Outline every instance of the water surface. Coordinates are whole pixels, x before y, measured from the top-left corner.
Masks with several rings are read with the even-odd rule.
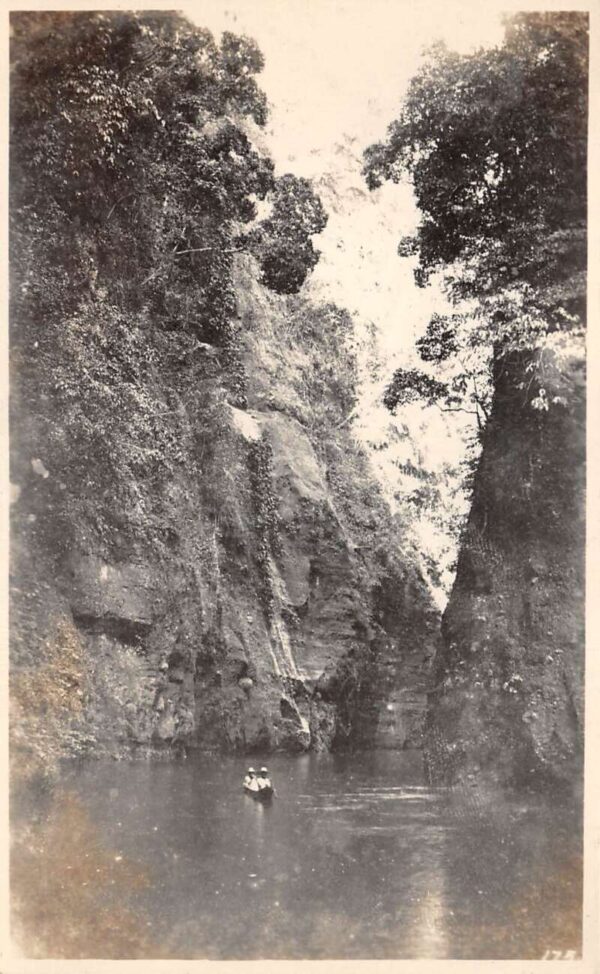
[[[166,956],[192,958],[540,958],[547,949],[576,950],[579,955],[580,851],[578,817],[555,800],[507,799],[488,805],[477,796],[435,791],[426,785],[418,752],[378,752],[355,755],[270,756],[269,762],[278,796],[268,807],[243,794],[241,782],[248,758],[197,756],[180,763],[121,762],[93,763],[67,770],[62,787],[74,792],[97,829],[98,840],[117,865],[133,862],[142,867],[149,886],[129,895],[129,904]]]

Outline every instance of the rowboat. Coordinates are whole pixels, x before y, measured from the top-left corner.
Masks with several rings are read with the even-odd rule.
[[[266,785],[256,789],[252,789],[244,786],[245,793],[260,801],[268,801],[272,799],[274,792],[274,788],[270,785]]]

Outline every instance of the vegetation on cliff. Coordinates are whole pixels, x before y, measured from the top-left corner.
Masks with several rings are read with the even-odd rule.
[[[401,610],[390,625],[388,655],[401,643],[417,671],[428,654],[436,616],[405,526],[392,522],[364,455],[344,423],[355,402],[356,367],[350,315],[333,304],[320,306],[296,294],[318,258],[311,238],[325,227],[326,215],[308,180],[288,174],[278,177],[255,135],[266,120],[266,101],[256,82],[263,60],[254,42],[225,33],[220,42],[173,13],[21,14],[13,16],[11,111],[11,287],[13,547],[12,646],[15,760],[26,775],[65,754],[121,753],[122,748],[165,749],[193,746],[242,749],[326,747],[360,737],[359,727],[377,726],[379,697],[370,665],[384,588],[395,577],[409,590],[417,611]],[[361,678],[336,681],[336,666]],[[331,689],[314,691],[324,669]]]
[[[51,634],[71,625],[69,586],[47,584],[74,576],[67,563],[80,551],[116,564],[151,558],[155,575],[166,571],[183,524],[203,512],[204,527],[194,531],[187,559],[211,567],[210,521],[237,517],[228,507],[227,481],[219,482],[231,456],[228,402],[243,405],[247,398],[234,284],[234,262],[242,252],[255,255],[266,283],[282,294],[297,291],[318,257],[310,238],[324,227],[327,217],[307,181],[288,175],[276,180],[272,161],[252,145],[251,130],[267,121],[266,99],[255,80],[264,62],[253,40],[225,33],[220,42],[175,14],[69,14],[17,13],[12,19],[11,137],[11,229],[12,479],[20,494],[13,512],[15,603],[13,618],[13,665],[26,668],[14,688],[25,709],[14,717],[19,739],[36,749],[36,728],[26,729],[26,711],[34,712],[30,672],[39,684],[38,705],[58,707],[56,691],[45,700],[43,673],[55,669],[63,651]],[[63,734],[44,733],[47,759],[66,735],[83,748],[98,735],[73,729],[93,707],[98,688],[83,677],[83,664],[76,679],[69,679],[56,721],[63,723]],[[103,624],[135,647],[147,623],[105,620]],[[114,709],[115,687],[106,686],[96,702],[98,732],[103,706]],[[257,222],[257,202],[265,201],[267,217]],[[112,720],[126,733],[122,707]],[[185,486],[198,483],[200,496],[193,497]],[[134,708],[134,686],[125,695]],[[128,652],[119,654],[118,672]]]
[[[238,250],[256,250],[268,280],[280,291],[297,291],[316,258],[309,236],[323,228],[325,214],[307,182],[288,175],[276,181],[271,160],[257,153],[244,129],[244,118],[264,125],[267,105],[255,79],[263,60],[253,41],[225,34],[219,46],[208,33],[173,15],[71,14],[15,15],[11,96],[11,225],[12,269],[11,310],[15,389],[26,390],[27,411],[40,419],[27,428],[17,398],[13,426],[13,476],[21,484],[29,457],[39,455],[40,443],[28,442],[35,427],[53,466],[49,489],[68,490],[75,506],[87,499],[101,517],[106,509],[135,507],[136,499],[127,494],[140,475],[164,481],[182,461],[182,444],[156,410],[149,391],[155,371],[189,363],[203,373],[201,358],[205,344],[216,346],[224,363],[230,400],[243,404],[246,391],[234,318],[233,258]],[[256,218],[256,201],[269,197],[274,213],[245,236],[239,229]],[[119,449],[116,440],[125,415],[132,426],[131,450]],[[73,520],[69,515],[56,523],[56,539],[67,545]],[[54,361],[57,343],[65,350],[60,363]],[[177,406],[168,400],[163,406],[166,416]],[[71,507],[60,497],[56,513]]]
[[[172,12],[18,13],[12,17],[11,157],[11,652],[12,892],[15,936],[31,957],[205,956],[221,956],[239,936],[240,954],[339,949],[354,954],[459,948],[462,956],[542,951],[543,937],[570,957],[580,938],[580,873],[571,818],[558,831],[523,798],[487,805],[423,788],[421,762],[372,754],[298,763],[283,786],[267,856],[262,804],[255,833],[235,797],[243,753],[422,747],[435,782],[477,784],[481,772],[504,785],[581,781],[583,709],[583,494],[585,381],[582,350],[585,213],[586,18],[581,14],[523,14],[509,18],[503,47],[462,57],[437,46],[414,82],[386,142],[367,150],[367,182],[411,178],[423,220],[414,238],[402,240],[399,255],[415,258],[418,284],[442,275],[454,313],[433,315],[417,345],[423,369],[407,354],[383,396],[389,410],[407,406],[401,424],[387,418],[370,441],[351,424],[365,420],[363,375],[373,366],[369,392],[381,395],[382,356],[349,311],[303,287],[320,258],[313,242],[328,218],[309,180],[276,171],[259,135],[267,120],[267,101],[257,82],[264,60],[254,41],[225,32],[220,41]],[[426,424],[411,426],[410,403],[471,414],[478,441],[467,458],[472,503],[440,639],[440,601],[462,506],[448,501],[459,474],[442,454],[428,465]],[[58,771],[63,757],[184,757],[194,749],[239,755],[135,775],[89,767],[80,802]],[[372,456],[388,450],[395,473],[382,490]],[[328,909],[338,879],[348,884],[350,909]],[[252,924],[239,906],[248,893],[257,907]],[[226,912],[239,917],[232,937],[222,937]],[[480,847],[489,853],[475,874],[470,867]],[[357,231],[366,263],[378,261]],[[130,859],[129,841],[152,869]],[[568,837],[555,862],[545,852]],[[383,881],[390,896],[372,900]]]

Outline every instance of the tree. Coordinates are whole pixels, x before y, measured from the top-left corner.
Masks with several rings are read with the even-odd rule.
[[[62,309],[77,306],[82,290],[96,292],[109,282],[112,296],[131,309],[148,308],[170,328],[187,329],[210,341],[225,340],[234,305],[231,276],[233,254],[246,246],[238,228],[256,220],[256,202],[274,194],[275,213],[289,183],[275,180],[272,161],[256,150],[244,128],[244,118],[263,126],[267,117],[266,98],[254,79],[263,67],[263,57],[252,40],[226,33],[218,45],[210,33],[171,13],[40,14],[36,12],[13,15],[11,116],[13,263],[17,287],[12,291],[26,318],[34,301],[45,306],[60,294]],[[307,185],[294,203],[308,211],[290,229],[291,290],[298,290],[316,260],[306,235],[322,222],[311,219],[320,206]],[[286,244],[285,215],[277,223],[278,237]]]
[[[440,366],[476,349],[492,351],[495,359],[512,350],[537,348],[551,332],[577,333],[585,310],[587,102],[587,16],[581,12],[519,13],[505,19],[505,43],[495,49],[460,56],[438,43],[411,84],[400,115],[389,127],[386,140],[367,149],[364,169],[369,187],[410,177],[422,219],[415,237],[400,241],[401,256],[417,255],[416,282],[423,287],[434,273],[443,272],[446,291],[461,313],[432,321],[419,349],[422,359]],[[475,371],[469,367],[461,372],[470,398],[485,406],[473,384],[481,381],[480,362]],[[402,402],[410,380],[397,374],[387,396],[388,406]],[[415,374],[413,388],[430,394],[430,386]],[[533,402],[539,389],[532,388]]]
[[[444,316],[435,313],[430,320],[424,335],[415,343],[422,361],[434,367],[437,374],[443,372],[444,382],[419,369],[397,370],[384,395],[384,405],[393,412],[400,405],[421,400],[446,412],[462,412],[475,416],[478,432],[482,432],[489,415],[491,401],[490,368],[489,352],[473,325],[472,317],[467,313]]]
[[[320,233],[326,226],[327,216],[318,197],[314,193],[308,180],[287,173],[278,180],[274,191],[272,213],[248,236],[249,244],[260,261],[263,282],[270,288],[279,293],[294,293],[298,291],[308,271],[318,263],[319,253],[312,245],[311,236]]]
[[[254,127],[266,124],[266,98],[256,82],[264,61],[255,41],[226,32],[219,41],[178,14],[161,12],[47,13],[35,11],[12,15],[10,232],[11,236],[12,476],[45,512],[35,531],[49,531],[48,547],[69,548],[74,530],[91,531],[113,546],[117,537],[157,536],[164,530],[170,485],[181,464],[207,480],[210,455],[226,424],[225,401],[245,405],[245,378],[235,292],[235,254],[253,253],[248,228],[258,231],[258,203],[271,204],[271,228],[261,231],[282,244],[278,272],[264,281],[288,292],[298,290],[317,259],[308,238],[324,226],[324,214],[309,185],[292,177],[275,178],[273,163],[253,142]],[[51,472],[42,489],[29,461],[43,456]]]

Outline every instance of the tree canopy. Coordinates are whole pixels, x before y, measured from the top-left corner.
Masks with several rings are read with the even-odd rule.
[[[208,31],[193,26],[181,16],[159,12],[54,14],[34,12],[13,15],[11,102],[12,219],[14,268],[20,284],[14,298],[44,306],[60,292],[62,310],[77,304],[83,292],[110,284],[112,298],[133,307],[146,306],[169,327],[192,329],[210,341],[224,333],[234,305],[230,276],[232,254],[245,246],[238,227],[256,220],[256,201],[274,197],[274,214],[298,184],[295,204],[309,215],[292,226],[287,251],[285,215],[267,230],[279,246],[278,291],[296,292],[317,260],[308,236],[325,225],[311,216],[320,206],[309,185],[290,176],[276,180],[271,159],[257,151],[248,134],[248,122],[263,126],[267,117],[266,98],[255,80],[264,63],[255,41],[225,32],[219,45]]]
[[[243,408],[246,398],[241,326],[237,316],[235,254],[251,254],[258,260],[266,284],[281,293],[297,293],[318,257],[309,237],[323,228],[326,216],[309,183],[290,174],[277,179],[271,158],[260,149],[257,129],[267,122],[267,101],[257,82],[264,58],[253,40],[225,32],[219,40],[174,12],[74,12],[15,12],[11,18],[10,161],[12,478],[38,499],[43,515],[31,530],[48,532],[51,549],[68,549],[73,531],[90,530],[114,548],[122,538],[162,537],[173,482],[184,462],[190,475],[209,483],[221,437],[226,439],[227,402]],[[30,464],[42,456],[50,475],[42,482]]]
[[[274,291],[285,293],[297,291],[303,282],[308,271],[316,265],[319,255],[312,244],[311,236],[321,232],[327,224],[327,216],[318,197],[314,193],[308,180],[287,173],[278,181],[273,194],[273,205],[271,215],[260,224],[248,237],[250,247],[259,259],[263,274],[263,282]]]
[[[415,236],[401,240],[399,255],[417,257],[415,279],[423,287],[434,273],[442,272],[449,297],[459,306],[459,314],[432,321],[419,349],[424,361],[440,364],[474,348],[493,348],[497,354],[511,347],[533,347],[543,334],[556,330],[570,331],[579,326],[585,307],[588,16],[581,12],[525,13],[506,17],[503,45],[462,56],[437,43],[410,85],[399,116],[390,124],[386,139],[366,150],[365,175],[371,189],[388,180],[410,179],[422,218]],[[403,401],[400,389],[409,386],[397,377],[388,395],[388,405]]]

